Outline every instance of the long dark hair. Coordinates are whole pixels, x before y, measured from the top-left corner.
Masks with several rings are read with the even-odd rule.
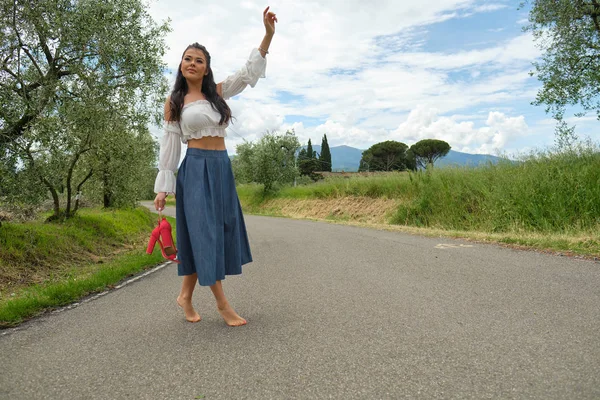
[[[204,46],[197,43],[193,43],[186,48],[182,56],[182,60],[186,51],[192,48],[198,49],[202,51],[206,58],[207,67],[208,74],[204,76],[202,83],[201,91],[210,103],[212,108],[221,115],[219,125],[229,122],[232,116],[230,108],[222,97],[218,94],[211,67],[210,55]],[[181,71],[181,62],[180,62],[174,86],[170,98],[170,120],[180,122],[184,101],[184,97],[188,91],[188,87],[187,82]]]

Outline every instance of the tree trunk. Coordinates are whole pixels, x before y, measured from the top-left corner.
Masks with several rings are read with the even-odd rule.
[[[71,182],[74,169],[81,155],[90,149],[90,147],[86,147],[84,146],[89,145],[90,137],[89,134],[85,142],[81,145],[78,152],[74,156],[69,168],[66,182],[67,188],[67,198],[66,217],[68,218],[74,215],[75,211],[71,212],[71,203],[72,187]],[[78,184],[78,192],[81,185],[87,180],[89,176],[87,176],[79,186]]]
[[[104,193],[103,198],[103,202],[104,208],[109,208],[111,205],[112,200],[110,191],[109,187],[110,188],[108,180],[108,174],[105,170],[103,173],[103,191]]]
[[[77,187],[77,191],[76,200],[73,212],[74,215],[76,213],[79,207],[79,195],[81,191],[81,188],[86,181],[93,175],[93,169],[90,170],[90,171],[84,179],[79,183]]]
[[[104,208],[109,208],[110,206],[110,194],[106,192],[104,194],[103,200],[103,204]]]
[[[67,201],[65,215],[66,218],[70,218],[72,216],[71,213],[71,191],[70,177],[70,172],[67,181]]]
[[[58,194],[54,187],[52,187],[46,179],[42,179],[42,181],[45,181],[46,185],[51,193],[53,199],[54,205],[54,216],[55,218],[59,218],[60,214],[60,204]]]

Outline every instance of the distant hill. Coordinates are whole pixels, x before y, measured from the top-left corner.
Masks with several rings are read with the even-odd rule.
[[[363,150],[344,145],[330,148],[332,159],[332,171],[341,171],[354,172],[358,170]],[[450,152],[443,158],[437,161],[435,166],[475,166],[489,162],[496,164],[501,158],[492,155],[472,154],[450,150]],[[313,150],[320,154],[321,149],[321,145],[313,145]],[[308,146],[302,146],[303,149]],[[231,156],[232,159],[236,156]]]
[[[332,170],[337,171],[346,171],[350,172],[358,170],[363,150],[344,145],[330,148],[332,159]],[[475,166],[489,162],[496,163],[501,159],[492,155],[472,154],[459,152],[451,150],[444,158],[437,161],[435,166]],[[313,150],[320,154],[321,149],[321,145],[313,145]],[[308,146],[302,146],[303,149]]]
[[[344,145],[340,146],[330,147],[330,149],[332,160],[332,170],[356,171],[358,170],[363,150]],[[313,150],[320,154],[321,149],[321,145],[313,145]]]
[[[437,161],[435,165],[444,166],[452,165],[459,166],[476,166],[481,164],[485,164],[489,162],[493,164],[498,163],[501,159],[498,157],[490,155],[464,153],[451,150],[444,158]]]
[[[340,145],[342,146],[330,147],[330,149],[332,160],[332,171],[346,171],[350,172],[358,170],[363,150],[344,145]],[[321,145],[313,145],[313,150],[319,154],[321,151]],[[302,146],[305,150],[307,146]]]

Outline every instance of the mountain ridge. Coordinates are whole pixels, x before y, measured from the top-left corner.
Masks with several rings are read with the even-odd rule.
[[[362,153],[365,149],[359,149],[345,145],[330,147],[332,162],[332,171],[339,171],[354,172],[358,170]],[[495,164],[500,161],[500,157],[484,154],[474,154],[466,153],[450,150],[448,154],[443,158],[438,160],[435,164],[437,166],[475,166],[490,162]],[[320,154],[321,149],[321,145],[313,145],[313,150]],[[300,147],[306,149],[307,145]]]

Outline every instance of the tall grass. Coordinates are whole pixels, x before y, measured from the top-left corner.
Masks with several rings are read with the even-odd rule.
[[[421,172],[411,176],[411,183],[417,195],[408,203],[401,205],[391,223],[439,227],[448,229],[477,230],[492,232],[520,231],[555,232],[589,231],[600,226],[600,152],[590,147],[562,153],[539,152],[518,163],[506,162],[474,169],[441,169],[431,172]]]
[[[378,198],[382,197],[391,198],[410,198],[412,194],[408,172],[390,172],[378,176],[342,178],[334,177],[308,185],[300,185],[296,187],[286,186],[281,187],[274,194],[262,194],[262,185],[250,184],[239,185],[237,189],[239,197],[247,202],[255,204],[274,197],[302,199],[309,198],[331,198],[351,196]]]

